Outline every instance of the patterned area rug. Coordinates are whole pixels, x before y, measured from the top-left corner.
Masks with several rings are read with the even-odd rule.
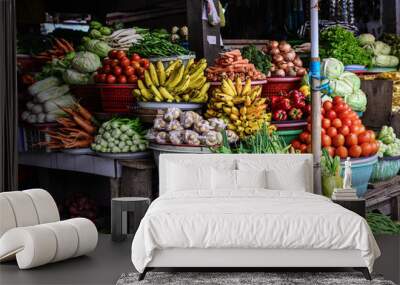
[[[224,285],[256,285],[260,284],[271,285],[297,285],[301,284],[314,285],[357,285],[361,284],[376,285],[396,285],[391,281],[385,280],[379,276],[374,276],[372,281],[366,280],[361,273],[355,272],[321,272],[317,273],[307,272],[280,272],[278,273],[270,272],[184,272],[148,272],[144,280],[138,281],[138,273],[123,274],[118,280],[116,285],[144,285],[153,284],[162,285],[166,284],[171,285],[201,284]]]

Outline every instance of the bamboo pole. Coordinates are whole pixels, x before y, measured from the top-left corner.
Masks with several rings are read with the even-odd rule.
[[[319,88],[320,84],[320,69],[319,46],[319,34],[318,15],[319,11],[318,0],[310,0],[311,38],[311,58],[310,69],[311,79],[312,101],[312,147],[314,166],[314,193],[322,194],[321,183],[321,167],[320,163],[321,159],[321,100]]]

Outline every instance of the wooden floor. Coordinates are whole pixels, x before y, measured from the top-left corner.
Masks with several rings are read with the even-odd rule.
[[[88,256],[80,257],[73,259],[28,270],[19,270],[15,262],[4,263],[0,265],[0,285],[17,285],[69,284],[115,284],[121,274],[127,272],[133,272],[134,268],[131,262],[130,255],[130,250],[132,237],[123,242],[119,243],[112,242],[109,235],[100,234],[99,239],[99,243],[97,249]],[[376,261],[374,271],[384,275],[385,279],[393,280],[396,284],[400,284],[400,236],[378,236],[376,238],[383,255]]]

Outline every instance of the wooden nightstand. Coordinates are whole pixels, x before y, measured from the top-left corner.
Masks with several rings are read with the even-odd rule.
[[[365,218],[366,212],[366,206],[365,199],[347,200],[334,200],[332,199],[333,202],[338,204],[345,208],[354,212]]]

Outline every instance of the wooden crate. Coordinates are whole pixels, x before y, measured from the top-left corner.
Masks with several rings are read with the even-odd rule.
[[[386,215],[390,215],[393,220],[400,220],[400,175],[399,175],[389,180],[375,183],[369,184],[368,190],[365,195],[367,211],[379,210],[382,213]]]

